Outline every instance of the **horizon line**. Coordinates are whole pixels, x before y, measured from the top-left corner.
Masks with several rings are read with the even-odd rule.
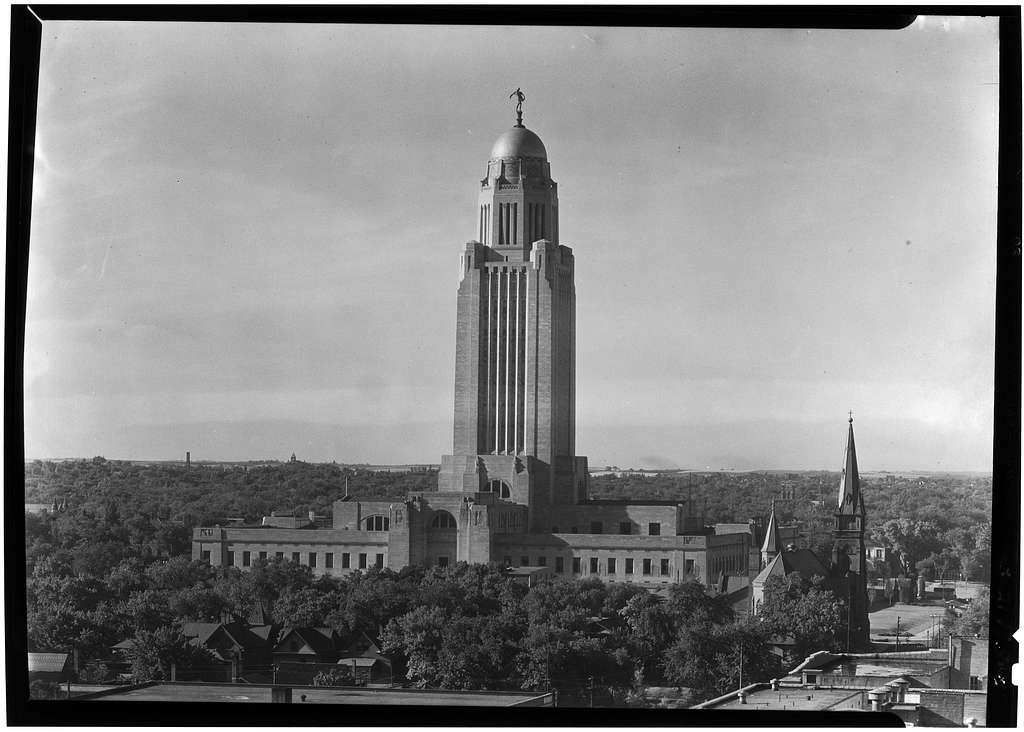
[[[643,472],[660,473],[669,472],[692,473],[726,472],[734,473],[795,472],[830,472],[841,473],[843,468],[738,468],[716,467],[695,468],[685,467],[622,467],[606,465],[602,467],[588,467],[588,473],[601,472]],[[60,462],[77,461],[90,461],[100,456],[107,461],[141,463],[168,463],[184,465],[186,460],[179,458],[110,458],[100,455],[90,457],[79,456],[65,457],[24,457],[25,462],[48,461]],[[417,461],[392,463],[376,462],[350,462],[331,460],[304,460],[296,457],[296,462],[314,465],[332,465],[358,467],[405,467],[409,466],[439,468],[441,464],[427,461]],[[992,475],[992,470],[961,468],[929,469],[910,468],[900,469],[880,469],[858,470],[860,475],[883,473],[975,473]],[[291,463],[290,458],[267,458],[227,459],[204,458],[190,460],[190,464],[214,464],[275,463]]]

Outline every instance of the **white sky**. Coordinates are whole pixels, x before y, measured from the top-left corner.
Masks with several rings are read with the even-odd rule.
[[[577,255],[577,449],[595,465],[839,469],[849,408],[854,412],[862,470],[991,469],[998,73],[997,18],[926,18],[904,31],[834,31],[260,25],[46,22],[43,35],[26,337],[26,453],[31,457],[181,458],[190,449],[194,459],[299,458],[345,462],[436,462],[451,449],[457,261],[465,242],[475,236],[477,187],[493,140],[515,121],[509,91],[524,88],[524,122],[544,139],[560,196],[560,234]]]

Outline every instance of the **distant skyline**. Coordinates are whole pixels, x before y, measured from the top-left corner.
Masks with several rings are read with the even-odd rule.
[[[477,186],[494,140],[515,121],[509,91],[523,87],[525,124],[543,139],[559,191],[560,240],[575,252],[577,299],[577,452],[599,466],[708,469],[840,469],[848,410],[852,410],[862,471],[991,471],[998,75],[997,18],[923,18],[901,31],[750,30],[46,22],[43,27],[26,330],[25,447],[28,458],[104,456],[113,459],[249,460],[298,458],[315,462],[436,463],[451,450],[457,257],[475,231]]]

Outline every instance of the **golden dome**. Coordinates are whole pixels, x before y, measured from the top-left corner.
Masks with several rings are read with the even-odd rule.
[[[546,160],[546,150],[540,138],[534,133],[524,127],[516,126],[507,131],[499,137],[492,148],[490,157],[492,160],[502,158],[540,158]]]

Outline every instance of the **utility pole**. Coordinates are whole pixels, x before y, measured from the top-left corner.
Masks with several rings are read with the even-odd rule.
[[[742,689],[743,687],[743,665],[744,661],[743,650],[743,644],[740,640],[739,647],[739,688]]]
[[[899,650],[900,630],[900,618],[901,617],[897,616],[896,633],[896,652],[900,651]]]

